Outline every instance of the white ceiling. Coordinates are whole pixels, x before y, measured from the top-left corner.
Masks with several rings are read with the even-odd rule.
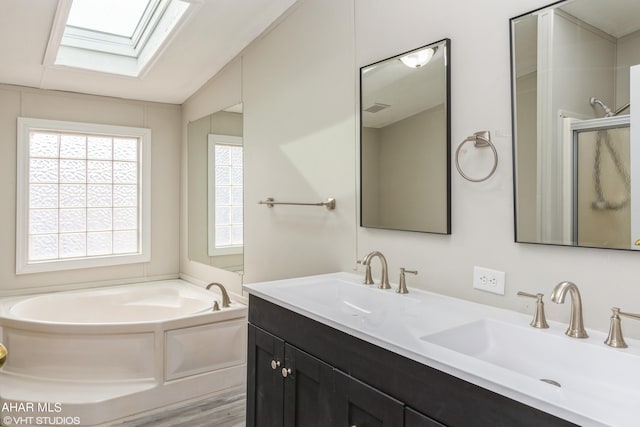
[[[640,30],[640,0],[617,0],[613,1],[595,0],[580,0],[565,5],[561,5],[561,9],[574,16],[616,38],[619,38],[634,32]]]
[[[140,78],[120,76],[84,70],[42,65],[59,0],[2,0],[0,19],[0,83],[141,100],[181,104],[222,68],[284,13],[296,0],[199,0],[199,9],[182,27],[150,69]]]

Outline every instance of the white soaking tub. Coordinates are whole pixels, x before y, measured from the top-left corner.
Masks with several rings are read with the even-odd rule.
[[[238,303],[214,312],[213,301],[222,299],[216,289],[212,292],[178,279],[136,284],[0,299],[0,319],[1,341],[8,349],[7,361],[0,371],[0,422],[6,417],[16,417],[11,424],[18,424],[24,417],[32,417],[31,423],[50,424],[101,425],[165,406],[234,389],[244,385],[246,370],[246,306]]]

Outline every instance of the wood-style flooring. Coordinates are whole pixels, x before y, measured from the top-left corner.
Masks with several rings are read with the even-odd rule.
[[[245,427],[246,394],[243,390],[230,393],[191,403],[184,406],[177,407],[119,423],[111,424],[115,427]]]

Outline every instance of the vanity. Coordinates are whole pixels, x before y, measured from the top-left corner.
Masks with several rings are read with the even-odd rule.
[[[575,339],[564,336],[565,324],[550,322],[550,328],[542,330],[529,327],[531,317],[523,314],[413,289],[406,295],[362,284],[362,276],[347,272],[244,285],[250,294],[249,317],[248,390],[247,426],[464,426],[626,426],[637,425],[633,409],[640,398],[637,382],[640,345],[635,341],[623,352],[603,345],[604,334],[590,330],[588,339]]]

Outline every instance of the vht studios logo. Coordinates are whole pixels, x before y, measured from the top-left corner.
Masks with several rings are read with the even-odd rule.
[[[0,407],[0,411],[3,415],[0,419],[0,425],[9,426],[19,425],[32,426],[47,425],[47,426],[80,425],[80,417],[62,416],[63,406],[60,402],[32,402],[6,401],[1,403]]]
[[[3,402],[1,407],[0,412],[27,413],[41,412],[50,413],[58,413],[62,412],[62,404],[59,402],[15,402],[12,401],[8,402]]]

